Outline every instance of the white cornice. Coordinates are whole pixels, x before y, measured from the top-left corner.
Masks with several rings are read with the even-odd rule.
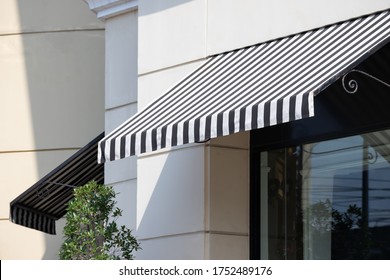
[[[117,15],[131,11],[137,10],[138,8],[138,0],[84,0],[89,6],[90,9],[96,13],[98,18],[104,20]]]

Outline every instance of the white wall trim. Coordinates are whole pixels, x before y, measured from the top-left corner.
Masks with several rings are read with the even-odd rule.
[[[115,16],[132,11],[138,10],[138,0],[83,0],[88,4],[90,9],[96,13],[98,18],[104,20],[109,18]]]

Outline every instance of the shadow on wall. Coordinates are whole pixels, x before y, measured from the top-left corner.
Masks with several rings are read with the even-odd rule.
[[[90,11],[86,3],[79,0],[64,1],[60,0],[47,0],[27,1],[17,0],[21,32],[20,37],[25,73],[21,73],[25,78],[26,87],[25,92],[30,108],[30,123],[32,135],[26,135],[23,149],[34,151],[35,166],[38,178],[44,176],[104,130],[104,24],[97,19],[94,13]],[[46,251],[42,257],[44,259],[58,258],[57,252],[62,240],[62,231],[63,223],[59,222],[57,226],[57,238],[43,236],[46,242]],[[23,187],[27,189],[29,185]]]
[[[57,221],[56,222],[56,229],[57,235],[50,235],[45,233],[41,233],[45,235],[45,245],[46,249],[43,254],[42,257],[43,260],[48,260],[59,259],[58,253],[63,241],[63,236],[62,232],[66,222],[67,221],[63,218]]]
[[[249,194],[248,159],[249,154],[246,149],[216,146],[211,142],[205,145],[184,146],[174,149],[168,153],[155,154],[151,156],[139,157],[138,162],[137,217],[137,229],[136,236],[140,239],[142,250],[137,254],[137,258],[144,259],[247,259],[249,255],[248,246]],[[224,139],[220,139],[218,143],[233,143],[232,139],[245,140],[245,137],[228,136]]]
[[[205,216],[204,187],[205,183],[204,146],[194,147],[151,156],[142,157],[138,159],[138,182],[137,197],[137,230],[135,234],[141,242],[142,250],[136,254],[136,259],[204,259],[204,236]]]

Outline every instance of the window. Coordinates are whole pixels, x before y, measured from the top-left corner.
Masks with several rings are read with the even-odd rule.
[[[260,221],[261,225],[260,244],[262,259],[390,259],[390,185],[390,129],[377,132],[267,151],[260,152],[261,202]]]

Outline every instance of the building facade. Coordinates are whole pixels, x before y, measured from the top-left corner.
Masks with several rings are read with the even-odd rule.
[[[125,211],[121,222],[132,228],[143,249],[136,254],[137,259],[388,259],[390,248],[388,240],[390,211],[389,206],[389,138],[390,116],[387,109],[389,82],[390,1],[386,0],[376,1],[273,1],[253,0],[237,1],[215,0],[84,0],[105,26],[105,136],[98,144],[97,153],[98,162],[104,163],[104,180],[119,192],[118,206]]]
[[[100,147],[105,162],[105,181],[120,191],[119,204],[126,214],[122,221],[133,229],[143,248],[137,255],[137,259],[284,259],[387,258],[389,245],[384,236],[388,229],[389,210],[386,203],[389,186],[385,173],[388,168],[387,138],[388,112],[377,107],[387,102],[386,64],[387,34],[383,39],[343,68],[337,65],[341,70],[314,94],[321,92],[314,100],[315,117],[307,119],[278,123],[268,128],[250,129],[225,136],[196,138],[193,142],[181,139],[167,139],[172,145],[152,142],[162,135],[186,130],[186,124],[148,132],[130,139],[131,131],[113,136]],[[150,114],[138,125],[146,127],[178,107],[191,92],[183,90],[177,100],[155,110],[148,109],[165,101],[159,96],[168,96],[183,84],[190,87],[188,75],[201,79],[202,67],[214,56],[228,57],[233,52],[250,46],[271,47],[279,39],[287,41],[298,33],[309,37],[305,32],[324,27],[325,33],[348,21],[390,9],[390,1],[275,1],[175,0],[164,1],[86,0],[92,10],[106,23],[106,97],[105,129],[107,135],[136,113],[135,121],[141,120],[145,110]],[[375,77],[380,86],[360,80],[362,94],[354,100],[346,100],[348,91],[338,79],[352,69]],[[240,62],[236,60],[217,74],[223,75]],[[140,139],[147,139],[144,145],[126,146],[124,142],[135,143]],[[214,106],[224,103],[231,96],[226,93]],[[367,107],[363,106],[369,98],[379,102]],[[367,33],[356,40],[369,42]],[[344,240],[347,247],[342,250],[337,241]],[[192,103],[194,107],[202,103],[204,99],[198,99]],[[328,38],[330,42],[343,31],[339,31]],[[376,33],[375,38],[387,32],[387,28]],[[305,47],[290,52],[292,57]],[[131,120],[122,128],[130,130]],[[383,27],[386,23],[378,23],[374,29]],[[353,53],[348,45],[343,51]],[[211,82],[205,81],[205,87],[212,86]],[[157,147],[148,152],[148,145]],[[211,74],[204,74],[207,80]],[[331,61],[336,54],[326,60]]]
[[[0,124],[1,133],[0,148],[0,177],[2,181],[0,188],[0,259],[58,259],[58,252],[62,239],[62,219],[58,224],[57,235],[50,235],[11,223],[9,206],[11,201],[104,130],[104,24],[96,18],[84,2],[77,0],[64,1],[54,0],[47,1],[43,0],[30,1],[6,0],[1,2],[0,19],[0,90],[2,100],[0,104],[1,119]]]

